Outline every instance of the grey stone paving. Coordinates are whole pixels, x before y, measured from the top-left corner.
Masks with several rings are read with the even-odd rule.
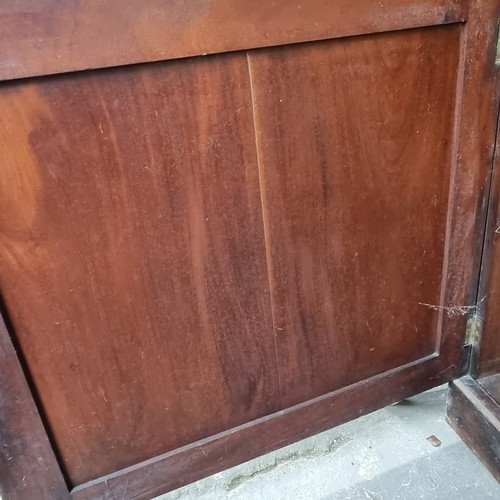
[[[157,500],[220,500],[227,499],[250,500],[290,500],[294,499],[313,500],[410,500],[414,499],[471,500],[500,499],[500,486],[445,421],[444,408],[447,388],[443,386],[302,441],[159,497]],[[435,435],[442,443],[436,448],[426,439]]]

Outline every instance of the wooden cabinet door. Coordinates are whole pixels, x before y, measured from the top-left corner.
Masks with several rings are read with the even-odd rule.
[[[500,228],[500,178],[499,173],[500,151],[500,130],[497,125],[497,134],[494,158],[489,188],[488,207],[486,220],[476,304],[467,324],[467,347],[466,352],[469,368],[463,376],[451,382],[446,406],[448,422],[500,483],[500,310],[499,306],[500,292],[500,248],[499,244]]]
[[[500,129],[497,128],[497,137],[488,208],[488,212],[483,249],[483,254],[478,292],[477,308],[474,327],[476,334],[471,340],[471,373],[475,378],[494,377],[490,380],[500,381],[500,241],[500,174],[499,170],[500,160]],[[494,395],[500,403],[500,387],[496,386]]]
[[[5,327],[1,329],[3,399],[0,414],[8,450],[1,448],[3,498],[148,498],[452,379],[461,373],[465,316],[475,301],[498,102],[496,40],[500,1],[424,0],[271,2],[211,0],[122,2],[116,0],[77,2],[6,0],[0,7],[0,286]]]

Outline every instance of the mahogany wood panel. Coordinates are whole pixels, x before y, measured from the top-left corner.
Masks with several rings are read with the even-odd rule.
[[[495,147],[495,137],[498,114],[500,81],[499,76],[500,66],[495,63],[497,56],[498,20],[500,16],[500,2],[496,0],[475,0],[470,2],[468,16],[465,28],[466,43],[464,47],[464,80],[459,92],[461,100],[457,109],[457,127],[454,139],[457,162],[451,181],[447,247],[442,302],[446,307],[463,306],[478,306],[480,311],[485,303],[482,292],[478,294],[480,270],[483,254],[483,246],[491,176]],[[452,366],[456,365],[456,350],[462,350],[467,315],[450,315],[443,312],[441,319],[441,356],[443,363]],[[455,366],[458,376],[460,367]]]
[[[470,377],[466,376],[451,383],[447,407],[447,420],[459,435],[490,471],[496,479],[500,482],[500,405],[481,386],[477,381]]]
[[[395,402],[449,380],[449,374],[442,373],[435,377],[431,375],[440,371],[440,359],[435,355],[427,358],[314,399],[269,416],[155,458],[151,460],[77,487],[70,493],[74,500],[112,500],[126,498],[137,500],[148,500],[164,492],[241,463],[261,454],[283,446]]]
[[[274,314],[283,405],[292,405],[435,352],[438,314],[423,304],[439,304],[446,230],[456,86],[458,78],[461,26],[454,25],[257,51],[249,55],[263,189]]]
[[[0,80],[108,66],[112,66],[274,45],[453,22],[465,19],[468,0],[386,0],[379,2],[368,0],[271,0],[149,0],[125,2],[121,0],[3,0],[0,4]]]
[[[2,85],[0,92],[0,143],[3,156],[0,205],[1,285],[11,318],[71,482],[76,485],[280,409],[268,287],[248,71],[245,54],[237,54],[72,75]]]
[[[0,183],[0,287],[58,448],[78,498],[147,498],[453,378],[460,370],[464,319],[419,305],[420,301],[443,306],[470,305],[476,296],[498,97],[498,70],[493,64],[500,1],[494,0],[353,2],[313,0],[305,6],[290,2],[240,2],[236,8],[226,0],[206,1],[207,15],[196,9],[204,2],[157,2],[81,2],[6,0],[0,7],[0,78],[5,79],[198,54],[394,30],[403,31],[334,42],[311,43],[251,53],[249,67],[243,53],[1,84],[0,149],[2,156]],[[253,119],[256,127],[268,247],[267,256],[275,305],[274,333],[279,337],[275,353],[257,170]],[[276,354],[279,358],[285,398],[280,401]],[[411,31],[406,28],[456,22],[462,24]],[[281,323],[284,310],[300,324]],[[318,397],[277,412],[316,393]],[[322,183],[320,166],[331,164]],[[382,219],[382,208],[387,208],[390,220]],[[363,174],[375,182],[371,191]],[[388,290],[375,280],[384,277]],[[329,307],[321,298],[335,299]]]
[[[69,499],[69,493],[38,413],[36,406],[20,365],[3,320],[0,315],[0,483],[0,497],[5,500],[54,499],[60,500]]]

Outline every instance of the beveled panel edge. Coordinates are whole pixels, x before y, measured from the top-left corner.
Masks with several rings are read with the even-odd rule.
[[[457,375],[456,366],[444,367],[441,359],[435,353],[429,356],[330,393],[191,444],[73,488],[71,498],[78,500],[111,500],[116,498],[140,500],[146,500],[241,463],[299,440],[313,435],[357,417],[371,412],[451,380]]]

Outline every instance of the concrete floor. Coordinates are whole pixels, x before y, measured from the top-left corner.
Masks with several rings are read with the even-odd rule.
[[[189,499],[212,500],[232,499],[245,500],[293,500],[297,499],[320,500],[409,500],[415,499],[468,500],[500,499],[500,486],[445,421],[445,403],[447,387],[443,386],[297,443],[159,497],[157,500],[185,500]],[[426,439],[435,435],[441,443],[437,448]]]

